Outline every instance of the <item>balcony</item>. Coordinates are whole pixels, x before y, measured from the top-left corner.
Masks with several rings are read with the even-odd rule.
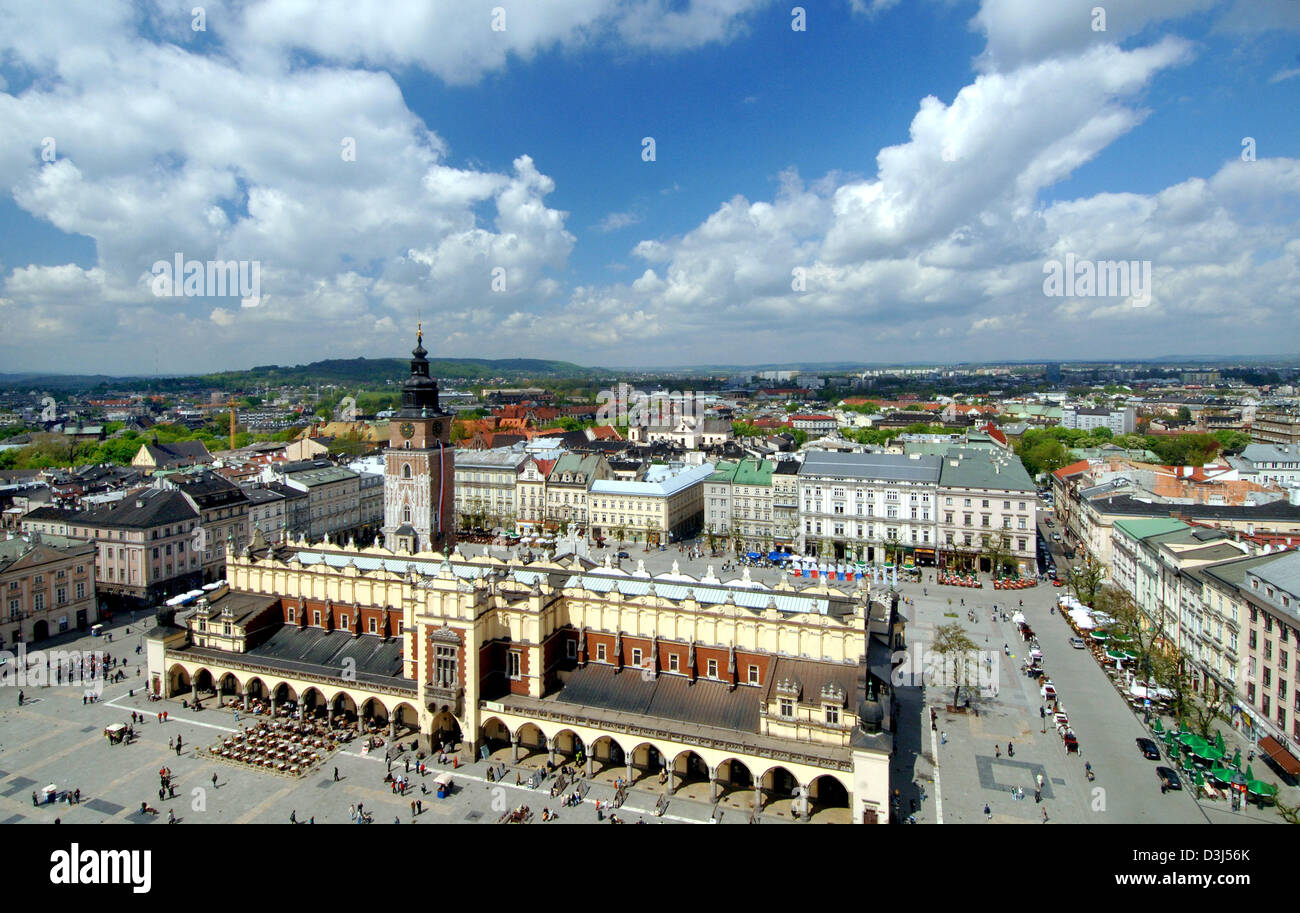
[[[453,715],[460,717],[463,703],[464,689],[458,680],[454,680],[449,684],[440,684],[434,680],[426,684],[426,697],[430,710],[436,713],[446,706]]]

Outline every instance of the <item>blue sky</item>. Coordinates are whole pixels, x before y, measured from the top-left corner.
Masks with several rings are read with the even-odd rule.
[[[51,370],[55,346],[88,371],[205,370],[403,352],[415,318],[436,329],[436,355],[553,357],[611,366],[838,360],[873,362],[1153,356],[1177,353],[1291,354],[1300,262],[1300,4],[1294,0],[1127,0],[1107,4],[1106,31],[1092,29],[1092,2],[1019,0],[839,0],[806,4],[807,31],[792,31],[791,5],[755,0],[553,0],[545,5],[496,2],[296,5],[285,0],[208,4],[204,32],[192,30],[188,3],[70,3],[46,10],[0,0],[0,238],[0,370]],[[1151,299],[1045,297],[1043,264],[1070,252],[1081,259],[1151,260],[1155,277]],[[157,297],[149,286],[154,263],[186,258],[255,260],[262,266],[259,297]],[[356,139],[356,162],[340,160],[340,138]],[[641,161],[644,136],[656,139],[656,162]],[[504,33],[489,27],[496,5],[507,14]],[[1242,161],[1242,138],[1255,138],[1256,160]],[[45,138],[55,139],[55,161],[40,157]]]

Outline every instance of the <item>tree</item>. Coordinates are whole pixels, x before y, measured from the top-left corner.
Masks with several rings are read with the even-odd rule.
[[[1077,598],[1085,605],[1095,608],[1098,595],[1102,588],[1105,577],[1105,570],[1100,564],[1089,561],[1085,561],[1071,567],[1067,576],[1067,582]]]
[[[952,673],[951,681],[954,687],[953,706],[957,705],[960,695],[960,689],[964,686],[969,687],[976,679],[972,680],[972,667],[978,664],[978,651],[976,646],[959,623],[953,622],[938,626],[935,630],[934,652],[940,657],[945,680],[950,668]]]
[[[1016,562],[1010,551],[1010,545],[1005,533],[1000,532],[995,535],[983,535],[984,552],[990,563],[990,567],[995,575],[1002,571],[1016,571]]]

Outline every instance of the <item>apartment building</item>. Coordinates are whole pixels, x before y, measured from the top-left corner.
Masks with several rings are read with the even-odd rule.
[[[528,460],[528,454],[521,449],[509,448],[494,448],[485,450],[457,449],[454,461],[455,482],[454,497],[454,512],[458,526],[465,529],[480,526],[489,528],[513,526],[517,510],[516,497],[517,479],[521,465]]]
[[[549,458],[538,455],[528,455],[517,469],[515,488],[515,510],[517,531],[523,534],[539,531],[545,519],[546,509],[546,481],[559,456]]]
[[[798,548],[804,554],[819,554],[839,560],[852,559],[867,561],[884,560],[886,549],[933,558],[936,541],[935,504],[942,464],[938,456],[867,453],[816,452],[809,453],[797,473],[801,528]]]
[[[988,553],[991,548],[1008,556],[1020,574],[1036,574],[1037,533],[1036,528],[1037,493],[1034,484],[1018,458],[1006,451],[994,448],[950,447],[943,456],[938,488],[937,530],[938,546],[943,556],[941,563],[947,566],[976,562],[981,570],[993,570]]]
[[[32,532],[25,537],[11,537],[0,542],[0,647],[9,647],[17,643],[33,643],[72,629],[85,629],[99,621],[95,580],[96,547],[94,543]]]
[[[589,524],[588,495],[592,484],[597,481],[612,480],[613,476],[608,460],[601,454],[563,453],[555,462],[547,478],[545,491],[546,495],[545,526],[550,529],[577,527],[582,532]]]
[[[1061,426],[1068,429],[1090,430],[1103,427],[1108,428],[1115,434],[1133,434],[1136,430],[1136,408],[1132,406],[1117,409],[1113,408],[1092,408],[1074,405],[1068,405],[1062,408]]]
[[[641,481],[604,479],[593,482],[588,497],[592,535],[655,544],[690,538],[701,530],[704,513],[704,482],[714,474],[715,468],[710,462],[697,466],[655,464],[650,467]]]

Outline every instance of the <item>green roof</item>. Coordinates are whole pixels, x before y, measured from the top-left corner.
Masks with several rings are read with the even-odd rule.
[[[717,464],[715,472],[705,481],[712,482],[733,482],[740,463],[735,463],[728,461],[722,461]]]
[[[747,458],[741,461],[734,478],[734,484],[743,485],[753,485],[770,486],[775,465],[772,461]]]
[[[985,489],[1036,492],[1036,488],[1019,458],[1004,451],[959,446],[950,448],[943,457],[939,486],[945,488]]]
[[[1131,538],[1139,541],[1151,536],[1187,529],[1189,524],[1170,518],[1127,518],[1114,521],[1113,527],[1118,528]]]

